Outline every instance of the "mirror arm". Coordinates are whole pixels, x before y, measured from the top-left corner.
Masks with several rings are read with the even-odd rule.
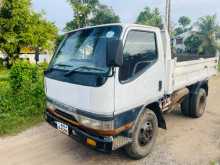
[[[111,67],[111,74],[106,76],[103,76],[109,78],[114,76],[115,75],[115,71],[114,67]]]

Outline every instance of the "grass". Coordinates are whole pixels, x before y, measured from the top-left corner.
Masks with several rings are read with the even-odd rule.
[[[1,69],[0,67],[0,94],[5,92],[3,91],[7,89],[6,88],[5,86],[8,86],[9,75],[9,71],[5,69]]]
[[[216,161],[212,161],[211,160],[210,165],[219,165],[220,163],[220,162]]]
[[[43,120],[43,116],[41,115],[26,117],[17,115],[16,113],[5,113],[7,114],[0,115],[0,136],[5,136],[14,135],[34,126],[42,122]],[[2,118],[4,119],[1,119]]]
[[[5,70],[1,69],[3,70],[0,70],[0,137],[3,136],[15,135],[42,122],[44,120],[43,117],[43,108],[38,108],[29,106],[35,101],[32,101],[29,105],[30,100],[26,103],[22,104],[24,103],[21,101],[16,101],[20,99],[16,97],[12,94],[11,90],[12,91],[9,85],[9,71],[4,69]]]
[[[7,81],[9,78],[9,71],[5,69],[1,69],[0,67],[0,81]]]

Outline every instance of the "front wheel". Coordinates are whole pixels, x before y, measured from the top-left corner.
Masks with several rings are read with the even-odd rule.
[[[129,156],[130,157],[134,159],[140,159],[148,155],[151,151],[156,141],[156,139],[158,131],[158,121],[156,116],[154,112],[148,109],[146,109],[140,116],[134,128],[132,135],[132,143],[125,147],[126,151]]]

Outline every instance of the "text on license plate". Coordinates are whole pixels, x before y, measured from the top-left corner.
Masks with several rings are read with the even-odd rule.
[[[69,130],[68,125],[58,122],[56,122],[57,126],[57,129],[63,133],[67,135],[69,135]]]

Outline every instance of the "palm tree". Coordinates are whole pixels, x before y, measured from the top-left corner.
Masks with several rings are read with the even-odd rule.
[[[162,23],[162,20],[160,12],[158,8],[151,9],[150,7],[146,7],[139,15],[136,21],[137,24],[141,24],[145,25],[152,26],[160,27]]]
[[[198,24],[199,24],[199,28],[200,30],[199,35],[202,41],[202,43],[199,49],[200,51],[198,52],[208,55],[215,55],[217,51],[219,48],[216,41],[216,34],[218,30],[219,27],[217,23],[217,16],[215,15],[211,15],[213,16],[207,16],[200,18]]]

